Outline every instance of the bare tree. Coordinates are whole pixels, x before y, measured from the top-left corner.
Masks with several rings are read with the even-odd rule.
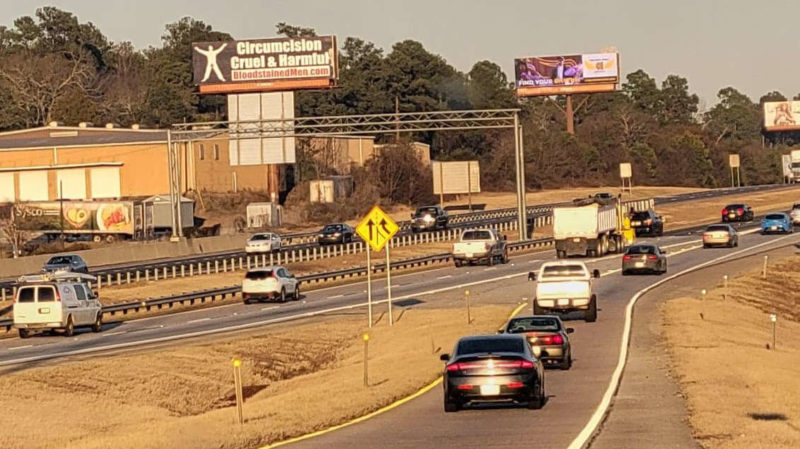
[[[16,258],[20,253],[23,245],[27,239],[27,235],[17,227],[16,223],[12,220],[2,220],[0,223],[0,234],[10,247],[14,258]]]
[[[10,105],[20,116],[24,117],[27,126],[36,126],[45,124],[51,121],[58,102],[75,90],[91,96],[96,76],[96,72],[83,53],[54,53],[42,55],[36,55],[30,52],[24,51],[4,56],[0,62],[0,86],[8,92]]]

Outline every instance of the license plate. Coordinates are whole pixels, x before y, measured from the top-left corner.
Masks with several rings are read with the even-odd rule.
[[[48,308],[41,308],[37,311],[41,314],[48,314],[50,313],[50,309]]]
[[[636,268],[640,268],[644,267],[644,262],[636,262],[635,265]]]
[[[580,242],[580,238],[573,238],[573,242]]]
[[[777,226],[771,226],[770,229],[773,230],[777,230]]]
[[[729,218],[735,218],[736,215],[734,214],[729,214]]]
[[[557,304],[560,305],[569,305],[570,300],[567,298],[561,298],[563,299],[558,299]]]
[[[482,396],[494,396],[499,395],[500,391],[500,386],[498,385],[482,385],[480,388],[480,392]]]
[[[472,258],[473,256],[473,254],[471,253],[466,253],[466,257],[468,258]]]
[[[633,226],[640,226],[641,224],[641,222],[639,221],[632,221],[631,224]]]

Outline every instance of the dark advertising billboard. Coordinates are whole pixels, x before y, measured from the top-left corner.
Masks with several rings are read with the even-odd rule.
[[[615,90],[619,77],[619,66],[617,53],[596,53],[590,54],[521,58],[515,60],[515,85],[518,96],[538,96],[580,93],[611,92]]]
[[[200,93],[223,93],[281,91],[328,88],[335,86],[338,75],[338,56],[335,36],[321,36],[316,37],[259,39],[218,42],[205,42],[193,43],[193,79],[195,84],[199,85]]]

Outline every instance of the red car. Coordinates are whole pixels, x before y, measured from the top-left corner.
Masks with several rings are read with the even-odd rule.
[[[748,205],[741,203],[737,203],[735,204],[730,204],[721,210],[721,214],[722,222],[728,222],[739,221],[737,222],[752,221],[754,218],[754,212]]]

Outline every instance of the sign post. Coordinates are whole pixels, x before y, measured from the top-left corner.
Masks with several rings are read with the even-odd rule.
[[[380,251],[385,247],[386,253],[387,297],[389,322],[390,326],[393,325],[390,266],[390,245],[387,245],[399,229],[398,224],[378,206],[376,205],[364,217],[355,230],[358,235],[375,251]],[[370,321],[369,326],[371,327],[372,323],[371,312],[371,287],[368,286],[368,312]],[[369,247],[367,250],[368,258],[368,272],[371,270],[370,263]],[[368,277],[368,282],[372,279]]]
[[[729,154],[729,165],[731,169],[731,177],[732,187],[741,187],[740,176],[740,159],[738,154]]]

